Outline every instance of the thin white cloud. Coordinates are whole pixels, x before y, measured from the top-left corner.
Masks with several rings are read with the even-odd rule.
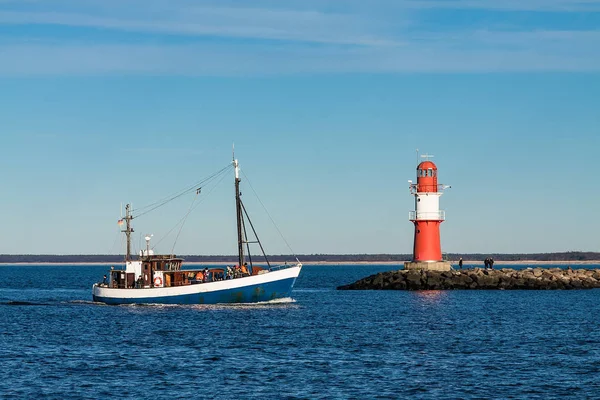
[[[236,0],[119,0],[82,0],[12,1],[0,0],[6,7],[0,10],[0,23],[18,25],[55,25],[98,29],[93,36],[76,39],[75,33],[68,39],[53,39],[49,37],[7,36],[0,38],[0,75],[64,74],[136,74],[226,75],[355,72],[540,71],[599,71],[600,31],[555,30],[515,25],[507,31],[455,29],[451,31],[440,25],[433,33],[420,24],[418,16],[423,10],[444,8],[465,9],[477,8],[495,10],[582,11],[600,9],[600,0],[374,0],[368,3],[356,0],[259,0],[252,6]],[[105,31],[121,32],[117,35],[105,35]]]
[[[371,0],[367,2],[363,0],[258,0],[251,3],[244,0],[92,0],[0,0],[0,4],[10,5],[22,8],[40,10],[70,10],[81,11],[85,10],[95,13],[130,12],[134,14],[142,15],[149,12],[171,12],[175,10],[187,10],[206,7],[228,9],[270,9],[275,11],[298,10],[341,10],[364,11],[380,9],[384,12],[388,10],[434,8],[443,9],[472,9],[545,11],[568,12],[579,12],[600,11],[600,0],[594,0]]]
[[[144,155],[161,155],[166,157],[169,156],[183,156],[202,155],[206,153],[202,150],[190,148],[179,148],[157,147],[138,147],[140,148],[133,147],[129,147],[125,149],[120,148],[119,151],[129,153],[136,153]]]
[[[484,9],[488,10],[523,11],[539,11],[562,12],[579,12],[600,11],[600,1],[596,0],[412,0],[403,2],[405,6],[419,8],[436,8],[459,9]]]
[[[499,34],[487,31],[463,37],[427,37],[418,43],[400,47],[362,47],[330,46],[324,47],[275,45],[231,45],[226,47],[212,44],[174,45],[102,45],[51,43],[38,43],[0,46],[0,75],[74,74],[121,74],[234,76],[311,73],[370,72],[484,72],[509,71],[600,71],[600,57],[595,49],[600,48],[600,33],[596,32],[531,32]]]
[[[278,40],[338,44],[361,45],[397,45],[396,41],[377,34],[378,27],[374,23],[370,24],[356,17],[336,14],[328,14],[312,11],[289,11],[247,8],[200,7],[196,6],[183,9],[175,8],[165,12],[144,12],[142,16],[129,14],[101,16],[70,12],[42,12],[0,11],[0,24],[42,24],[99,28],[124,31],[219,37]]]

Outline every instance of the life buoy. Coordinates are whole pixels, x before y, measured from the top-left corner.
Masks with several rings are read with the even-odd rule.
[[[158,276],[154,278],[154,286],[162,286],[163,282],[161,277]]]

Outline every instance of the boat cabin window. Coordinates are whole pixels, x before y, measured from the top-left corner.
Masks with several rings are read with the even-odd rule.
[[[169,269],[172,270],[180,270],[181,268],[181,262],[177,261],[171,261],[173,262],[169,263]]]

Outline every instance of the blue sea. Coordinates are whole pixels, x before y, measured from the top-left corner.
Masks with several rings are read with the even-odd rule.
[[[600,290],[560,291],[337,291],[335,287],[378,272],[399,268],[387,265],[306,266],[296,283],[292,301],[274,304],[198,306],[108,306],[91,303],[91,285],[101,279],[108,266],[0,266],[0,398],[5,399],[280,399],[377,399],[600,398]]]

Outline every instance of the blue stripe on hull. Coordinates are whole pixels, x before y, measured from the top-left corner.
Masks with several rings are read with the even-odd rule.
[[[291,292],[296,278],[289,278],[283,280],[231,289],[209,292],[187,294],[183,295],[137,298],[120,298],[93,296],[95,301],[113,305],[120,304],[208,304],[231,303],[250,303],[268,301],[281,298],[286,298],[291,296]],[[144,290],[142,289],[130,289],[133,290]]]

